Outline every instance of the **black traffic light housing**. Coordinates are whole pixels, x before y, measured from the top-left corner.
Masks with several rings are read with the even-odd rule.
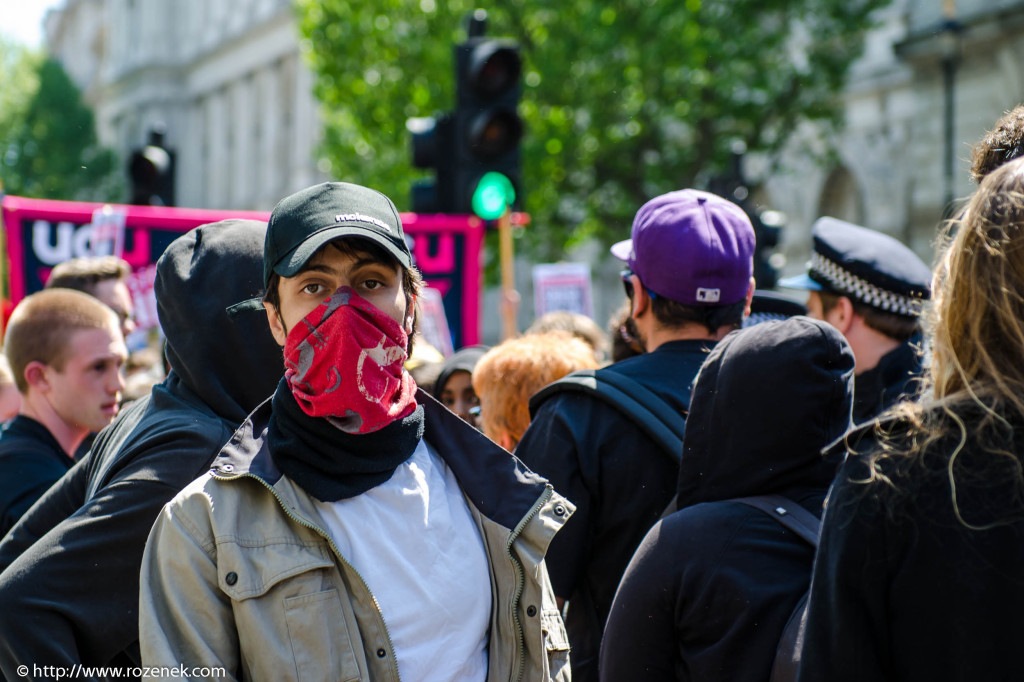
[[[135,205],[156,205],[171,206],[175,205],[174,190],[174,153],[164,146],[164,133],[160,130],[152,130],[150,134],[149,144],[134,151],[129,159],[128,170],[131,187],[131,195],[129,203]]]
[[[523,124],[517,110],[521,91],[522,62],[518,45],[514,41],[481,37],[472,37],[456,47],[456,68],[455,155],[454,204],[457,212],[472,213],[472,199],[481,178],[488,172],[499,172],[507,178],[520,197],[520,143],[523,133]]]
[[[454,146],[454,114],[447,113],[432,117],[408,119],[406,125],[412,136],[413,167],[434,170],[434,179],[415,181],[412,188],[412,211],[416,213],[455,213],[454,178],[455,169]]]
[[[733,145],[731,157],[731,167],[727,173],[711,178],[708,184],[708,191],[734,202],[742,208],[750,220],[754,229],[755,239],[755,248],[753,256],[753,275],[758,290],[770,290],[776,287],[779,276],[779,268],[772,263],[785,221],[783,213],[754,206],[750,198],[750,191],[742,171],[742,161],[746,148],[742,142]]]
[[[482,177],[488,173],[499,173],[508,179],[516,196],[520,198],[520,143],[523,133],[523,124],[517,110],[521,91],[522,62],[519,45],[511,40],[484,37],[486,26],[486,11],[477,10],[467,17],[467,41],[454,46],[456,105],[453,111],[425,118],[408,119],[406,125],[412,136],[412,158],[414,167],[433,170],[434,178],[415,182],[412,189],[412,211],[419,213],[474,213],[473,196]]]
[[[750,218],[755,232],[755,249],[753,261],[753,274],[758,289],[775,289],[779,276],[779,270],[771,261],[779,242],[781,231],[784,226],[783,217],[778,211],[768,210],[755,211],[743,206]]]

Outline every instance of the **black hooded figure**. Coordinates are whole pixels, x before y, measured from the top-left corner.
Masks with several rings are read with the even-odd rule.
[[[636,551],[616,593],[602,643],[600,668],[601,680],[682,680],[763,682],[769,678],[780,635],[798,600],[808,590],[814,548],[763,512],[734,500],[746,496],[782,494],[819,517],[837,465],[822,458],[821,451],[851,426],[854,357],[842,334],[826,323],[800,316],[777,322],[768,322],[729,334],[719,342],[704,363],[696,381],[684,441],[678,489],[679,510],[654,526]]]
[[[284,372],[281,351],[271,335],[263,307],[255,297],[261,296],[265,222],[229,220],[200,226],[176,239],[158,261],[154,285],[160,322],[165,336],[169,375],[146,396],[130,405],[96,438],[91,451],[43,496],[0,543],[0,678],[18,679],[18,665],[89,666],[139,666],[138,623],[139,573],[146,540],[159,511],[179,490],[208,469],[211,461],[248,413],[271,395]]]

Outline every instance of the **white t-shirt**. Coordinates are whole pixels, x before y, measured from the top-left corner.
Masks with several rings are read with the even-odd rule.
[[[422,439],[411,457],[399,467],[388,481],[356,497],[331,503],[316,503],[325,525],[342,555],[359,572],[378,601],[394,647],[400,675],[405,682],[424,680],[481,681],[486,679],[491,601],[491,590],[487,556],[483,541],[453,472]]]

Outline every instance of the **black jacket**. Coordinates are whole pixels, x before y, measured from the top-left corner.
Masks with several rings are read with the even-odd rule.
[[[823,460],[820,450],[850,427],[854,358],[842,335],[828,324],[798,316],[782,322],[768,322],[726,336],[710,355],[697,380],[686,431],[679,478],[678,511],[654,526],[643,540],[622,579],[606,626],[601,655],[601,680],[678,680],[766,682],[783,627],[809,583],[813,554],[812,547],[767,515],[731,498],[781,493],[817,515],[836,466]]]
[[[679,464],[619,411],[597,398],[578,393],[558,393],[540,406],[515,453],[532,469],[549,479],[557,491],[576,504],[576,512],[553,540],[546,559],[555,594],[570,601],[566,622],[572,653],[573,679],[577,682],[597,679],[597,661],[602,630],[620,577],[642,537],[657,520],[674,494]],[[657,394],[678,412],[684,415],[695,375],[714,344],[709,341],[672,341],[659,346],[656,351],[624,360],[600,371],[624,374]]]
[[[915,397],[920,389],[920,380],[923,372],[920,348],[921,336],[915,336],[909,341],[902,344],[882,357],[875,367],[856,376],[855,381],[855,398],[853,410],[853,420],[855,424],[862,424],[873,419],[900,400]]]
[[[17,665],[132,665],[138,663],[138,598],[140,561],[150,529],[159,511],[181,488],[208,469],[211,461],[249,411],[272,393],[284,370],[280,350],[271,336],[262,307],[229,317],[224,308],[261,292],[264,224],[251,221],[226,221],[200,227],[173,242],[158,263],[155,288],[171,371],[164,382],[127,409],[99,435],[91,451],[33,507],[0,546],[0,670],[8,680],[17,680]]]
[[[1018,415],[1004,425],[991,423],[986,440],[995,452],[982,450],[975,430],[984,416],[979,407],[956,408],[968,436],[959,451],[961,429],[949,418],[941,427],[947,434],[914,456],[896,456],[878,461],[878,470],[890,480],[866,483],[871,473],[869,459],[879,448],[874,425],[862,427],[847,439],[857,454],[848,457],[830,494],[814,571],[799,680],[840,682],[894,680],[904,682],[1021,680],[1024,669],[1024,507],[1021,469],[1024,450],[1024,424]],[[905,449],[911,436],[906,422],[890,420],[877,427],[891,433],[890,447]],[[957,486],[949,485],[951,471]]]
[[[4,426],[0,435],[0,538],[4,537],[18,520],[47,489],[70,469],[74,462],[63,449],[44,425],[24,415],[18,415]]]

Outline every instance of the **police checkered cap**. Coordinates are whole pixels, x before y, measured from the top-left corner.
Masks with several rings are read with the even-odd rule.
[[[814,246],[808,277],[825,290],[843,295],[878,310],[909,317],[918,315],[930,296],[931,270],[912,250],[891,236],[830,217],[822,217],[812,227]]]

